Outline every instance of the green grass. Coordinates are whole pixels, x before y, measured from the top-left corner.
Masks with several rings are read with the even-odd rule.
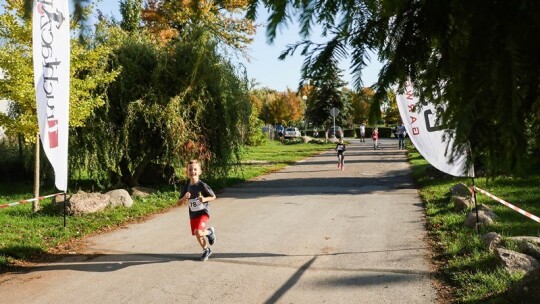
[[[297,161],[319,153],[326,150],[333,149],[336,144],[294,143],[285,142],[283,145],[277,141],[271,141],[263,146],[255,147],[245,147],[241,153],[242,165],[238,170],[231,171],[227,179],[215,180],[209,180],[209,184],[217,188],[223,188],[248,180],[260,175],[279,170]]]
[[[102,212],[78,216],[68,216],[67,221],[67,227],[63,229],[63,214],[55,208],[50,200],[45,200],[40,203],[42,209],[36,213],[32,213],[32,207],[31,203],[0,209],[0,270],[22,263],[42,258],[49,254],[52,249],[60,247],[69,251],[69,241],[120,226],[126,223],[137,221],[143,219],[149,215],[161,212],[174,207],[179,193],[173,189],[165,187],[158,192],[146,198],[134,198],[134,205],[130,208],[110,208]],[[243,165],[237,170],[224,179],[207,181],[216,191],[228,186],[245,181],[257,176],[280,169],[299,160],[332,148],[332,144],[325,145],[313,144],[283,144],[272,141],[263,146],[257,147],[248,147],[243,150],[241,156]],[[33,196],[31,183],[20,183],[0,184],[0,204],[8,203],[27,199]],[[40,193],[44,195],[58,192],[52,188],[42,187]],[[72,182],[77,185],[77,180]]]
[[[450,187],[459,182],[471,186],[473,181],[469,178],[456,178],[442,174],[429,165],[416,151],[410,151],[409,158],[413,168],[413,175],[420,189],[420,194],[425,202],[429,233],[438,254],[436,258],[442,265],[440,270],[443,277],[449,285],[454,286],[456,301],[466,303],[504,303],[508,301],[504,296],[504,292],[514,283],[522,278],[523,274],[509,275],[497,262],[495,256],[484,246],[475,230],[469,229],[462,226],[467,212],[455,212],[450,197]],[[529,173],[521,177],[504,176],[489,180],[478,177],[475,181],[476,186],[485,190],[535,215],[540,215],[540,172],[537,166],[531,165]],[[498,233],[505,237],[522,235],[535,236],[540,236],[540,224],[487,197],[483,194],[477,193],[477,203],[488,205],[500,218],[492,226],[480,228],[480,235],[493,231]],[[516,245],[505,241],[506,248],[514,249]]]

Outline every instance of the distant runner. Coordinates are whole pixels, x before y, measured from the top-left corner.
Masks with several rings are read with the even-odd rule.
[[[335,150],[337,151],[338,163],[338,168],[341,168],[339,169],[344,170],[344,152],[346,151],[346,147],[343,143],[343,139],[341,137],[336,145],[336,146]]]
[[[378,139],[379,135],[378,133],[378,129],[379,128],[375,127],[372,132],[372,137],[374,144],[374,148],[375,150],[378,149]]]
[[[366,127],[364,123],[363,123],[359,126],[359,130],[360,140],[361,142],[365,142],[365,127]]]
[[[406,134],[406,129],[403,123],[401,123],[401,125],[397,127],[397,134],[399,139],[398,146],[399,149],[405,149],[405,137],[407,133]]]

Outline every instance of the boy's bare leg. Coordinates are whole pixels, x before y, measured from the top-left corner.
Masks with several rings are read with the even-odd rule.
[[[206,230],[195,230],[195,235],[200,245],[203,249],[205,249],[209,246],[207,246],[207,242],[205,236],[209,235],[208,234],[208,230],[204,229]]]

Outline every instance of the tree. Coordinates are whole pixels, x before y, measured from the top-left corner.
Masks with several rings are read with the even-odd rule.
[[[259,3],[271,11],[267,34],[270,40],[276,36],[276,29],[295,15],[299,19],[304,40],[288,48],[286,55],[301,47],[311,65],[323,66],[351,55],[352,61],[351,69],[355,74],[355,87],[361,87],[361,70],[366,66],[367,50],[374,50],[385,65],[380,74],[374,106],[385,98],[387,89],[397,83],[402,85],[410,78],[418,90],[421,101],[429,101],[445,109],[441,124],[454,131],[449,134],[455,138],[455,145],[451,153],[460,153],[470,145],[474,156],[486,164],[488,170],[493,173],[502,170],[509,172],[522,168],[526,160],[531,144],[527,137],[528,131],[539,125],[540,117],[540,38],[540,17],[537,13],[540,9],[540,2],[533,0],[507,1],[459,1],[327,0],[286,1],[250,0],[249,16],[254,19]],[[314,23],[320,24],[328,40],[323,44],[311,42],[307,38]]]
[[[274,117],[270,111],[270,102],[276,97],[274,96],[278,91],[268,88],[260,88],[258,89],[252,89],[251,92],[252,104],[258,109],[259,117],[264,123],[271,124],[275,123]]]
[[[309,121],[317,125],[325,125],[331,120],[330,111],[334,107],[340,110],[340,114],[336,119],[336,123],[341,124],[346,121],[342,118],[347,117],[347,112],[351,112],[349,104],[345,99],[341,90],[345,84],[341,79],[342,75],[340,70],[337,65],[337,61],[332,61],[328,66],[321,66],[305,61],[303,67],[301,87],[303,87],[307,82],[315,88],[308,94],[306,116]]]
[[[249,126],[248,133],[245,139],[245,144],[249,146],[259,146],[266,142],[266,137],[262,130],[264,123],[259,117],[259,113],[256,107],[252,105],[251,110],[251,114],[249,118]]]
[[[341,125],[344,126],[354,129],[354,115],[353,96],[353,92],[350,88],[346,87],[342,87],[341,92],[342,97],[344,106],[343,109],[343,113],[339,112],[342,116]]]
[[[142,0],[120,0],[120,11],[122,18],[120,25],[123,30],[127,32],[133,32],[138,30],[140,26],[141,21],[142,5]]]
[[[247,6],[247,0],[232,0],[214,1],[206,0],[202,1],[194,0],[148,0],[145,8],[143,12],[143,20],[148,30],[162,42],[167,42],[196,28],[204,28],[206,32],[212,36],[215,41],[219,41],[229,46],[239,50],[244,50],[246,46],[252,42],[255,31],[255,27],[252,21],[241,16]]]
[[[113,45],[113,51],[107,62],[110,70],[120,69],[121,73],[107,91],[107,104],[94,115],[86,127],[77,130],[77,146],[84,162],[77,164],[81,168],[91,168],[95,178],[101,181],[102,187],[117,182],[116,177],[129,186],[137,185],[141,176],[148,164],[170,165],[176,168],[182,167],[189,159],[197,158],[205,163],[205,172],[210,176],[220,176],[226,174],[237,160],[238,151],[248,133],[251,107],[247,87],[247,81],[236,67],[218,52],[217,44],[210,39],[204,31],[192,31],[192,36],[163,45],[156,44],[151,36],[142,31],[132,36],[112,24],[112,28],[104,27],[101,42]]]
[[[359,91],[353,91],[352,94],[353,119],[353,122],[357,124],[365,123],[369,121],[370,106],[372,102],[373,95],[376,93],[370,88],[363,88]]]
[[[397,103],[396,94],[391,88],[388,92],[388,98],[384,101],[383,106],[384,110],[383,115],[384,121],[386,125],[397,124],[401,122],[401,118],[398,107]]]
[[[252,90],[255,99],[260,102],[259,118],[266,123],[272,124],[276,123],[288,125],[293,125],[299,123],[303,118],[305,107],[301,98],[297,93],[289,89],[284,92],[279,92],[275,90],[267,88]]]
[[[34,142],[38,127],[37,123],[33,73],[32,52],[32,30],[30,17],[25,15],[22,1],[8,0],[4,11],[0,16],[0,69],[5,72],[6,78],[0,82],[0,99],[5,99],[13,102],[13,107],[10,115],[0,114],[0,125],[4,126],[7,134],[22,134],[27,141]],[[71,42],[70,97],[70,127],[82,126],[95,109],[104,104],[104,89],[118,74],[117,70],[105,71],[106,65],[102,59],[107,57],[110,50],[107,46],[94,47],[74,38]],[[73,21],[71,27],[75,32],[79,28],[79,24]]]
[[[304,115],[305,106],[301,97],[299,94],[287,88],[288,89],[280,94],[283,101],[284,106],[287,111],[286,121],[291,125],[297,124],[300,120],[301,121]]]

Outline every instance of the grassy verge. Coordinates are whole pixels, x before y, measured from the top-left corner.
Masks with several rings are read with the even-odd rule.
[[[67,218],[67,228],[63,228],[63,215],[53,208],[51,202],[47,200],[41,202],[42,210],[34,214],[31,210],[31,203],[0,209],[0,270],[40,258],[55,248],[69,251],[69,241],[95,233],[117,227],[123,224],[140,220],[152,214],[159,213],[174,207],[179,194],[173,189],[165,188],[155,194],[145,198],[134,198],[134,205],[130,208],[111,208],[99,213]],[[241,156],[243,165],[237,170],[224,179],[209,181],[215,191],[231,185],[245,181],[260,175],[278,170],[299,160],[332,148],[334,145],[304,144],[281,144],[277,142],[270,142],[263,146],[245,148]],[[28,199],[33,196],[31,191],[32,185],[28,183],[0,184],[0,204]],[[41,188],[42,195],[56,192],[51,188]]]
[[[455,299],[459,302],[466,303],[508,303],[503,294],[511,285],[522,278],[523,274],[511,275],[504,270],[497,262],[494,254],[490,252],[481,241],[475,230],[465,228],[463,224],[467,212],[455,212],[450,197],[449,188],[457,183],[462,182],[471,187],[472,179],[455,178],[439,173],[434,169],[416,152],[412,151],[408,155],[413,168],[413,175],[420,188],[420,194],[425,202],[429,233],[437,252],[436,260],[440,263],[440,271],[445,281],[453,287]],[[540,215],[540,172],[537,166],[531,166],[530,173],[522,177],[502,176],[488,181],[484,178],[475,179],[476,186],[485,190],[515,205],[536,215]],[[530,236],[540,236],[540,225],[534,221],[529,219],[482,194],[477,194],[478,203],[487,205],[499,216],[499,220],[489,227],[481,227],[480,235],[493,231],[499,233],[503,238],[511,236],[525,235]],[[509,248],[516,246],[506,241],[502,243]]]

